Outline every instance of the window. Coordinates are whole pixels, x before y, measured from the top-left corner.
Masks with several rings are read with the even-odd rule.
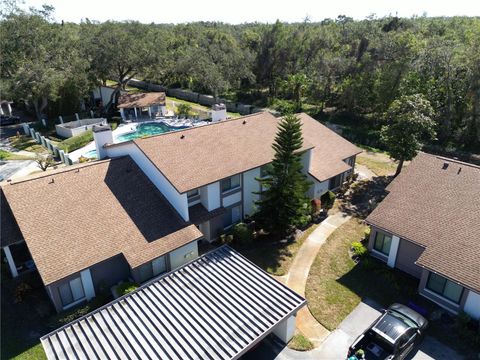
[[[224,228],[226,228],[232,225],[233,224],[240,222],[242,217],[242,205],[238,205],[228,209],[224,216]]]
[[[375,237],[374,248],[376,250],[388,256],[390,251],[392,237],[389,235],[379,232],[377,232]]]
[[[188,191],[187,194],[187,199],[189,203],[192,203],[197,201],[200,200],[200,194],[199,189],[193,189],[195,190]]]
[[[266,164],[260,167],[260,178],[263,178],[267,176],[269,171],[271,171],[272,167],[272,164]]]
[[[80,277],[70,280],[70,281],[59,286],[59,293],[62,304],[64,307],[77,301],[85,298],[85,294],[82,282]]]
[[[455,303],[459,304],[463,291],[463,287],[439,275],[434,273],[430,273],[427,283],[426,288]]]
[[[226,192],[234,189],[240,187],[240,175],[238,174],[226,179],[225,179],[221,181],[221,188],[222,192]]]
[[[330,190],[335,189],[341,186],[342,180],[342,175],[344,174],[341,174],[334,177],[329,180],[329,188]]]

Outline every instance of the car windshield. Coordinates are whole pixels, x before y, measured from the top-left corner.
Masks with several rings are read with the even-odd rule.
[[[406,325],[409,327],[413,328],[417,328],[418,326],[413,320],[406,316],[396,311],[388,310],[388,313],[392,316],[399,320],[400,320]]]

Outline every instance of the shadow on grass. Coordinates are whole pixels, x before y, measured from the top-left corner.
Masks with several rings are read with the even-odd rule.
[[[370,299],[385,308],[396,302],[407,305],[411,302],[427,311],[427,317],[430,321],[427,333],[435,338],[463,355],[468,359],[475,358],[475,354],[480,351],[472,342],[468,334],[463,334],[461,330],[457,327],[456,318],[427,299],[418,293],[418,284],[419,280],[397,269],[391,269],[382,262],[372,257],[368,257],[337,280],[341,284],[349,289],[363,299]],[[437,317],[432,320],[432,314],[442,314]],[[424,349],[421,351],[428,351]]]
[[[109,295],[99,295],[91,301],[67,311],[57,314],[47,294],[40,277],[37,272],[25,274],[13,279],[9,275],[8,271],[2,263],[1,294],[1,359],[10,359],[18,356],[19,359],[46,359],[43,349],[39,344],[40,337],[107,303],[110,299]],[[19,297],[19,287],[26,289]]]
[[[365,180],[357,182],[351,187],[350,191],[343,195],[343,200],[340,206],[340,210],[348,214],[362,219],[366,218],[379,202],[383,200],[388,193],[385,189],[392,180],[392,177],[383,176],[379,177],[376,177],[371,180]]]

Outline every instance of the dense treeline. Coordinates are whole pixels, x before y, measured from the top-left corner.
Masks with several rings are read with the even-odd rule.
[[[384,120],[389,104],[403,95],[423,94],[435,111],[437,145],[476,151],[480,146],[480,18],[459,17],[449,18],[374,18],[358,21],[342,16],[334,20],[327,19],[321,22],[228,25],[220,23],[197,23],[174,25],[141,24],[136,22],[111,22],[99,23],[88,20],[80,24],[53,22],[50,8],[25,12],[14,10],[4,15],[0,25],[2,43],[1,72],[3,96],[27,102],[40,117],[42,113],[71,112],[78,104],[77,98],[86,97],[89,88],[114,79],[123,88],[131,77],[145,79],[171,87],[181,87],[258,105],[297,110],[303,109],[320,116],[327,114],[335,120],[356,125],[375,139]]]

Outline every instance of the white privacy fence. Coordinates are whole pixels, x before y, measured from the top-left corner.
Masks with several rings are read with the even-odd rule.
[[[30,127],[26,122],[22,124],[25,135],[30,136],[39,144],[43,146],[56,157],[60,158],[62,162],[68,165],[72,165],[73,161],[70,158],[67,153],[63,150],[59,148],[47,138],[46,138],[34,129]]]

